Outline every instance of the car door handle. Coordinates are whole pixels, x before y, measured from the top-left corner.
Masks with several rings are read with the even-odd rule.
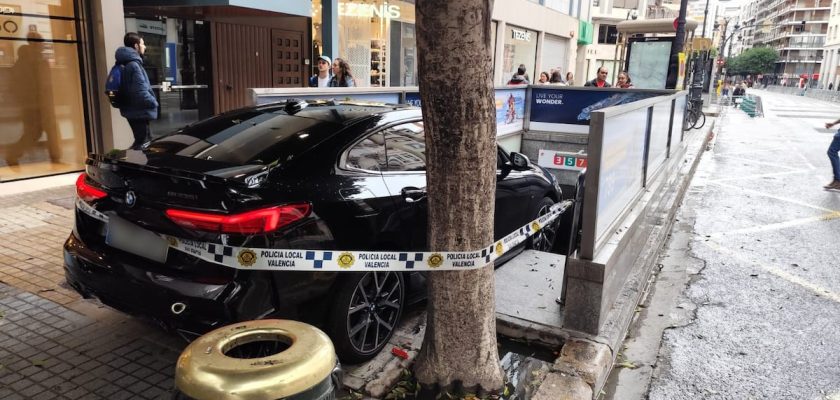
[[[406,187],[401,190],[401,194],[407,203],[413,203],[417,201],[422,200],[426,195],[426,190],[414,187]]]

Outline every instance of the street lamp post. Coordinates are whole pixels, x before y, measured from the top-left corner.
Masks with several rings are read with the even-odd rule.
[[[721,44],[720,49],[718,53],[718,60],[724,59],[724,52],[726,49],[726,45],[728,41],[733,38],[734,35],[738,33],[742,26],[736,23],[733,28],[734,28],[731,34],[727,35],[729,19],[725,19],[721,36]],[[712,91],[716,91],[714,87],[716,75],[716,72],[718,67],[717,62],[712,71],[712,78],[710,82],[709,99],[710,97],[710,104],[711,102]],[[716,32],[719,28],[718,25],[716,22],[714,29]],[[731,44],[730,42],[729,54],[731,57]],[[724,78],[725,81],[725,74],[723,74]]]

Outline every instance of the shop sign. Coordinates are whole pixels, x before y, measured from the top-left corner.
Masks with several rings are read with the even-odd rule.
[[[587,168],[588,164],[586,154],[554,151],[540,149],[538,156],[538,165],[547,168],[570,170],[582,170]]]
[[[389,5],[386,1],[383,5],[369,4],[364,4],[348,2],[340,2],[338,5],[338,13],[340,16],[361,17],[365,17],[369,18],[376,17],[387,19],[397,19],[401,17],[401,11],[400,6],[394,5]]]
[[[21,18],[19,15],[20,11],[18,7],[4,4],[0,4],[0,35],[5,35],[21,33]]]
[[[519,40],[529,42],[531,41],[531,32],[517,30],[515,29],[511,29],[512,33],[512,38],[516,40]]]
[[[148,33],[165,36],[166,34],[166,28],[164,23],[160,21],[155,21],[137,20],[137,31],[139,32]]]

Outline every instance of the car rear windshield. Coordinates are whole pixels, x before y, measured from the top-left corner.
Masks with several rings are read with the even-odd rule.
[[[157,154],[166,153],[179,156],[209,160],[236,165],[270,164],[276,161],[282,163],[287,162],[341,129],[342,125],[326,121],[323,119],[289,115],[281,111],[248,110],[241,112],[220,115],[184,128],[171,134],[155,140],[150,144],[148,151]]]

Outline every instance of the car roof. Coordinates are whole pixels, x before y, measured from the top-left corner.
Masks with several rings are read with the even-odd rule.
[[[411,109],[420,109],[406,105],[349,100],[300,100],[290,99],[283,102],[271,103],[254,107],[258,111],[269,113],[283,112],[297,117],[306,118],[347,126],[355,123],[363,119],[390,112]],[[244,113],[255,110],[246,108],[240,111]]]

